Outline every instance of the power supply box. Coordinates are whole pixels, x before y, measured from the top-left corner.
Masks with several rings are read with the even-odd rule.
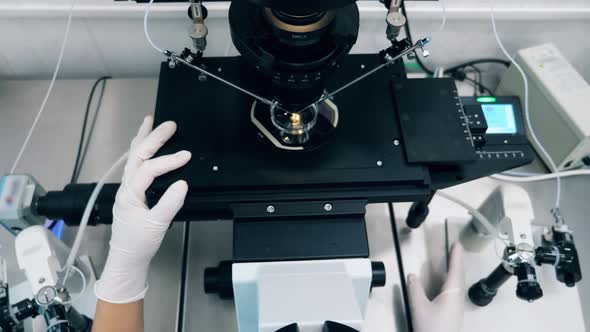
[[[552,43],[519,50],[516,59],[526,74],[529,82],[529,111],[534,132],[557,166],[559,171],[590,165],[590,86]],[[504,74],[496,91],[496,95],[519,95],[524,107],[524,84],[518,70],[513,64]],[[530,137],[530,131],[527,131],[531,142],[538,152],[538,147]],[[550,164],[546,157],[540,154],[548,168]]]

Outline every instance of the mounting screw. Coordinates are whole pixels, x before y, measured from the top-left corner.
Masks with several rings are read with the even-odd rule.
[[[199,73],[198,80],[201,82],[205,82],[207,80],[207,76],[205,74],[201,73],[200,75]]]
[[[171,59],[168,63],[168,67],[171,69],[174,69],[176,66],[176,61],[172,60]]]
[[[215,172],[219,171],[219,167],[216,165],[212,167],[212,170]]]
[[[329,212],[329,210],[330,212],[333,208],[332,204],[328,203],[327,202],[324,206],[324,210]]]
[[[218,67],[217,72],[221,73],[222,72],[222,68],[220,67]]]
[[[365,65],[363,64],[361,64],[361,69],[365,69]]]
[[[396,139],[393,141],[393,142],[395,146],[399,146],[400,145],[400,141]]]
[[[526,239],[526,235],[524,234],[520,234],[520,238],[522,239]]]
[[[380,168],[383,164],[383,162],[381,161],[377,161],[377,164]]]
[[[39,284],[43,284],[46,280],[45,278],[40,278],[38,281]]]
[[[273,205],[269,205],[268,207],[267,205],[266,211],[269,213],[274,213],[275,211],[275,207]]]

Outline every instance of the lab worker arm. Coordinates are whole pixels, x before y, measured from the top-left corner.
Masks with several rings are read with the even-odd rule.
[[[153,158],[156,153],[176,132],[176,124],[172,122],[165,122],[152,131],[153,121],[152,117],[147,117],[131,144],[129,156],[122,181],[113,208],[113,221],[109,252],[105,267],[100,279],[95,285],[95,293],[98,299],[97,308],[94,321],[93,332],[142,332],[144,327],[143,318],[143,300],[148,290],[147,276],[151,260],[158,250],[173,218],[183,205],[188,189],[186,181],[177,181],[169,187],[157,204],[150,209],[146,204],[145,192],[157,177],[184,166],[191,158],[189,151],[181,151],[175,154]]]
[[[432,301],[426,296],[420,279],[414,275],[410,275],[408,279],[408,294],[413,326],[415,332],[460,332],[462,328],[464,315],[465,291],[465,283],[463,253],[463,248],[457,243],[452,247],[449,259],[449,264],[447,280],[443,286],[440,294]]]

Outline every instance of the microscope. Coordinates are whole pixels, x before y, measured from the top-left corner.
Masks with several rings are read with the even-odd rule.
[[[184,178],[189,184],[189,194],[175,221],[233,219],[233,258],[205,271],[204,292],[234,300],[240,331],[323,331],[361,331],[365,307],[372,288],[386,284],[384,263],[371,261],[365,222],[365,206],[371,203],[414,202],[406,223],[416,229],[427,217],[429,203],[436,191],[530,163],[534,155],[528,140],[519,106],[510,111],[518,126],[510,133],[487,132],[486,114],[475,108],[464,108],[452,78],[408,79],[404,64],[405,57],[427,56],[428,36],[415,41],[399,36],[406,23],[400,0],[384,1],[383,36],[391,45],[375,54],[348,54],[359,37],[359,10],[355,0],[232,0],[229,10],[230,35],[240,57],[207,57],[207,2],[191,0],[188,10],[190,25],[188,34],[193,48],[180,51],[164,50],[155,109],[155,125],[172,120],[178,124],[177,134],[158,152],[162,155],[181,150],[192,151],[193,157],[187,166],[157,179],[146,195],[151,207],[174,181]],[[33,215],[64,220],[67,225],[78,225],[95,184],[69,184],[62,190],[43,193],[28,201]],[[112,222],[112,207],[119,184],[105,184],[93,207],[89,225],[106,224]]]

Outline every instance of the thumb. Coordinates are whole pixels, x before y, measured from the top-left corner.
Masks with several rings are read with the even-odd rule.
[[[156,205],[150,210],[151,219],[160,224],[165,225],[169,225],[172,220],[180,210],[184,204],[184,201],[188,191],[188,186],[187,181],[181,180],[176,182],[169,187]]]
[[[428,310],[427,308],[430,306],[430,301],[426,295],[420,279],[414,274],[410,274],[408,277],[408,289],[409,303],[412,315],[414,321],[421,320],[422,313]]]

